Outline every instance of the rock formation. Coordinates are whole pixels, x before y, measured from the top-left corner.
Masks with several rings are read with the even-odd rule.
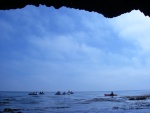
[[[129,11],[135,10],[139,10],[145,14],[147,17],[147,15],[150,16],[150,10],[149,6],[150,4],[148,0],[10,0],[1,0],[0,6],[0,10],[7,10],[11,9],[22,8],[26,6],[27,5],[34,5],[38,7],[40,5],[44,5],[48,7],[50,7],[52,6],[56,8],[57,9],[63,6],[67,7],[68,8],[72,8],[89,11],[91,12],[92,11],[99,13],[105,16],[106,17],[110,18],[118,16],[124,13],[131,12]]]

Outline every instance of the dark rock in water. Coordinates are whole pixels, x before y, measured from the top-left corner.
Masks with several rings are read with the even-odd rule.
[[[129,100],[135,100],[135,98],[129,98]]]
[[[126,98],[128,98],[130,100],[145,100],[149,98],[150,96],[150,95],[142,95],[140,96],[126,96]]]
[[[9,112],[14,113],[14,111],[13,110],[9,108],[5,108],[4,111],[5,112]]]
[[[148,98],[145,96],[131,96],[127,97],[129,100],[146,100]]]
[[[113,98],[93,98],[93,99],[85,101],[85,103],[98,102],[103,102],[107,101],[112,102],[120,102],[120,100],[117,100]]]
[[[5,107],[4,112],[8,112],[13,113],[16,111],[19,111],[16,113],[22,113],[18,110],[22,110],[20,109],[16,109],[6,108]]]

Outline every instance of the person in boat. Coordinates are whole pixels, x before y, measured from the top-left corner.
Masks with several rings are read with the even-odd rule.
[[[36,90],[35,95],[38,95],[38,92]]]
[[[61,95],[61,92],[59,91],[54,94],[56,95]]]
[[[71,90],[70,93],[70,94],[74,94]]]
[[[36,92],[31,92],[27,95],[38,95],[38,93]]]
[[[110,96],[112,96],[113,99],[114,94],[112,90]]]
[[[43,92],[38,93],[44,95],[44,92]]]
[[[66,93],[67,92],[63,92],[62,95],[65,95]]]
[[[27,95],[32,95],[34,93],[31,92]]]
[[[110,95],[113,96],[114,96],[114,94],[112,90]]]

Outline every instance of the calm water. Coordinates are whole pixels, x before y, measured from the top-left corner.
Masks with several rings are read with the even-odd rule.
[[[28,95],[29,92],[0,92],[0,113],[4,113],[3,112],[5,108],[9,108],[14,109],[15,112],[30,113],[80,113],[150,113],[150,100],[149,98],[145,100],[129,100],[124,96],[128,96],[141,95],[150,94],[150,90],[146,90],[142,91],[119,91],[113,92],[119,95],[118,96],[111,98],[113,97],[105,97],[104,94],[107,93],[111,93],[109,92],[104,92],[100,91],[94,92],[74,92],[74,94],[70,95],[55,95],[55,92],[45,92],[44,91],[45,95],[39,95],[35,96],[31,95]]]

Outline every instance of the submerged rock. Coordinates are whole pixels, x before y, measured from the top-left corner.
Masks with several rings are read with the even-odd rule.
[[[5,108],[4,111],[5,112],[9,112],[14,113],[13,109],[9,108]]]
[[[112,102],[122,102],[123,100],[116,99],[112,98],[93,98],[93,99],[85,101],[85,103],[98,102],[103,102],[107,101]]]
[[[13,113],[16,111],[19,111],[16,113],[21,113],[20,110],[22,109],[14,109],[8,108],[4,108],[4,112],[8,112]]]
[[[146,100],[148,97],[149,96],[127,96],[128,100]]]

